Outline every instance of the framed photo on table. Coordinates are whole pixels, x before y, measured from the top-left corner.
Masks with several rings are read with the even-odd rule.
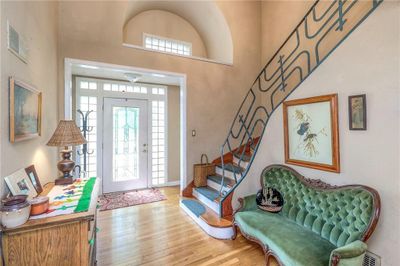
[[[35,168],[34,165],[30,165],[29,167],[25,168],[25,171],[31,181],[33,186],[38,194],[40,194],[43,190],[42,186],[41,185],[40,181]]]
[[[284,139],[285,147],[285,163],[327,171],[340,173],[339,141],[338,120],[338,98],[336,93],[331,95],[326,95],[283,102]]]
[[[10,103],[9,117],[10,129],[10,142],[12,143],[36,137],[41,135],[41,118],[42,98],[42,94],[33,87],[23,82],[10,77],[9,81]]]
[[[5,176],[5,181],[12,195],[28,195],[28,198],[31,199],[37,196],[37,192],[34,187],[31,181],[26,173],[25,169],[21,169],[17,171],[6,177]]]

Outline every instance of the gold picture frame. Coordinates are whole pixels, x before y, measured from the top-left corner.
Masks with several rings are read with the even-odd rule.
[[[13,143],[41,136],[41,124],[42,116],[41,118],[42,104],[42,93],[34,88],[34,87],[12,77],[9,77],[9,100],[10,108],[9,110],[10,142]]]
[[[284,139],[285,149],[285,163],[326,171],[340,173],[340,167],[339,140],[338,117],[338,98],[337,94],[326,95],[283,102]]]

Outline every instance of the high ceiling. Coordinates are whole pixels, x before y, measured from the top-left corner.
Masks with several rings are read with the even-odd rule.
[[[182,17],[191,24],[198,31],[206,46],[208,53],[208,58],[218,61],[229,63],[233,63],[233,47],[230,29],[226,21],[224,16],[215,2],[211,1],[192,1],[188,2],[176,1],[130,1],[126,11],[126,19],[125,24],[132,18],[142,12],[150,10],[162,10],[170,12]]]

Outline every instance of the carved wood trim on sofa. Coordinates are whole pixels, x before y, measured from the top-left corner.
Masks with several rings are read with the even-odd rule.
[[[260,182],[261,188],[263,185],[263,180],[264,174],[272,168],[279,168],[287,170],[291,172],[304,184],[309,187],[313,188],[317,190],[337,190],[349,188],[362,188],[370,192],[373,198],[374,214],[365,232],[361,237],[361,241],[366,242],[370,237],[374,231],[378,222],[380,214],[381,208],[381,204],[380,197],[377,191],[370,187],[363,185],[349,185],[339,186],[333,185],[326,183],[319,179],[315,179],[307,178],[302,175],[292,168],[285,165],[275,164],[265,167],[262,172],[260,178]],[[237,235],[237,230],[239,229],[244,237],[250,241],[257,243],[261,246],[265,255],[265,260],[267,266],[272,255],[277,261],[280,266],[284,266],[284,265],[272,250],[268,246],[264,245],[261,241],[256,238],[246,234],[241,230],[239,225],[235,221],[235,216],[233,216],[233,224],[232,224],[234,235],[232,236],[232,240],[236,239]],[[339,265],[340,257],[335,254],[332,258],[331,265],[335,266]],[[238,199],[240,205],[238,209],[234,213],[234,214],[242,210],[244,206],[244,201],[243,197]]]

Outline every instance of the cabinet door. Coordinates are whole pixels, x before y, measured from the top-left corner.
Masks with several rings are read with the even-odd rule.
[[[5,263],[10,266],[33,265],[55,265],[59,266],[66,265],[81,265],[81,223],[77,221],[75,222],[67,223],[30,230],[24,231],[20,231],[13,233],[7,233],[4,237],[3,241],[4,245],[4,251]],[[87,239],[87,234],[85,234],[85,238]]]

